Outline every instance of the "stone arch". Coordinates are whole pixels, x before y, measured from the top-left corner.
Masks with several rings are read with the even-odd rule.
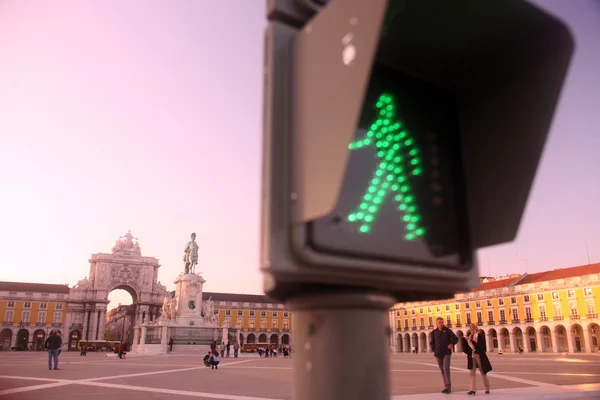
[[[254,334],[253,333],[249,333],[247,337],[247,343],[250,344],[255,344],[256,342],[256,338]]]
[[[556,324],[554,333],[556,336],[557,347],[559,347],[555,350],[558,352],[568,352],[568,336],[566,328],[562,325],[557,325]]]
[[[509,332],[507,328],[502,328],[499,333],[499,339],[500,349],[504,351],[510,351],[511,347],[511,344]]]
[[[515,343],[511,343],[513,348],[511,349],[515,352],[518,352],[519,347],[520,348],[524,350],[524,342],[523,333],[520,327],[519,328],[518,326],[513,328],[512,332],[514,336]]]
[[[421,353],[422,352],[427,352],[428,345],[427,344],[427,336],[425,332],[422,332],[420,335],[420,345],[419,345]]]
[[[280,344],[279,343],[279,339],[277,334],[272,334],[270,337],[270,343],[276,345]]]
[[[72,330],[69,335],[68,342],[68,349],[71,350],[76,350],[79,342],[80,339],[81,341],[81,332],[78,330]]]
[[[403,346],[403,336],[400,332],[398,335],[397,333],[396,348],[396,352],[399,353],[403,352],[404,351]]]
[[[8,328],[4,328],[0,333],[0,351],[10,351],[11,347],[12,340],[13,334],[12,330]]]
[[[142,257],[141,249],[138,240],[129,232],[116,241],[111,253],[101,253],[93,254],[90,259],[90,275],[77,283],[70,291],[67,307],[70,312],[65,322],[66,328],[80,331],[82,340],[104,340],[108,296],[113,290],[120,289],[126,290],[131,296],[134,309],[132,314],[127,317],[131,320],[129,330],[122,336],[133,338],[133,329],[136,323],[147,322],[157,319],[160,315],[164,298],[168,293],[165,286],[157,281],[159,260],[152,257]]]
[[[544,325],[540,327],[540,332],[541,342],[539,343],[540,351],[543,352],[552,352],[556,349],[553,349],[552,332],[551,330],[548,326]]]
[[[288,334],[284,334],[283,336],[282,334],[282,344],[285,345],[289,345],[290,343],[290,336]]]
[[[267,343],[267,335],[263,333],[264,334],[260,334],[258,339],[258,343]]]
[[[46,333],[43,329],[38,329],[34,331],[32,340],[34,349],[36,351],[40,351],[44,350],[45,345]]]
[[[16,346],[19,346],[28,349],[29,339],[30,334],[28,330],[26,329],[20,329],[17,333],[17,339]]]
[[[433,332],[431,331],[429,331],[427,337],[427,345],[429,349],[429,345],[432,341],[433,336]]]
[[[406,333],[404,337],[404,352],[411,352],[412,350],[412,346],[410,334]]]
[[[492,352],[493,351],[498,349],[499,347],[498,333],[497,332],[494,328],[490,328],[487,333],[486,338],[488,342],[488,351]]]
[[[536,352],[540,351],[542,350],[538,349],[537,337],[537,333],[534,327],[530,326],[529,325],[526,329],[525,336],[526,336],[525,343],[527,347],[527,349],[531,352]]]
[[[600,326],[596,323],[590,323],[587,330],[588,334],[588,339],[589,347],[591,352],[600,352]]]
[[[420,349],[419,348],[419,344],[418,335],[417,333],[413,333],[411,339],[411,343],[412,347],[414,347],[416,352],[418,353]]]
[[[570,330],[570,335],[567,335],[568,340],[571,340],[572,347],[574,352],[586,352],[586,343],[584,331],[581,325],[576,323],[576,324],[571,325]]]

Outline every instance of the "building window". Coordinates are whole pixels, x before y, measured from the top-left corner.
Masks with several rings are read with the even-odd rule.
[[[264,317],[262,318],[266,317],[266,312],[265,311],[261,311],[261,317]]]
[[[491,300],[487,300],[487,307],[492,307],[492,301]]]
[[[510,298],[511,304],[516,304],[517,302],[517,301],[516,297],[512,297]]]
[[[255,330],[255,321],[254,319],[250,319],[249,322],[249,329],[253,330],[254,328]]]
[[[424,319],[422,316],[420,319],[420,327],[424,327]]]
[[[451,318],[452,317],[448,316],[447,317],[446,325],[451,325],[452,323]]]
[[[411,310],[411,315],[415,315],[415,310],[413,310],[415,309]]]
[[[13,301],[8,301],[7,306],[7,308],[14,308],[15,306],[15,302]]]
[[[397,311],[396,313],[396,317],[397,315],[399,318],[400,314],[400,311]]]
[[[214,310],[214,315],[218,315],[219,314],[219,310],[217,309]]]
[[[289,322],[288,320],[284,320],[283,323],[283,329],[285,330],[289,330]]]
[[[266,319],[261,319],[260,324],[260,329],[266,329]]]
[[[409,324],[408,319],[403,320],[406,322],[404,323],[406,328],[409,328]]]
[[[26,323],[30,322],[30,312],[28,311],[23,311],[22,314],[21,321]]]
[[[40,309],[47,309],[47,303],[40,303]]]
[[[555,305],[554,303],[554,313],[555,317],[560,317],[562,316],[562,312],[561,305],[560,303],[556,303]]]
[[[5,312],[5,316],[4,321],[8,323],[12,323],[14,318],[14,311],[12,310],[8,310]]]
[[[429,327],[433,327],[433,319],[431,315],[430,317],[429,315],[428,320]]]
[[[402,326],[401,327],[402,323],[401,325],[401,320],[397,320],[397,329],[400,330]]]
[[[493,311],[488,311],[488,323],[494,321]]]
[[[506,319],[505,310],[501,309],[503,310],[500,310],[500,317],[501,323],[505,323],[506,321]]]
[[[476,303],[476,308],[481,308],[481,303],[482,302],[478,301]]]
[[[420,308],[419,313],[422,314],[423,314],[423,308]]]
[[[471,323],[471,315],[470,313],[466,313],[466,323],[470,325]]]
[[[545,305],[540,305],[539,308],[540,318],[547,318]]]
[[[465,303],[465,309],[470,309],[470,303]]]
[[[461,316],[462,315],[458,314],[456,316],[456,321],[457,325],[460,324],[461,324]]]
[[[559,297],[558,292],[552,292],[552,299],[559,299]]]
[[[569,302],[570,316],[572,317],[576,317],[578,316],[578,312],[577,305],[575,302],[571,302],[570,304]]]
[[[225,310],[225,315],[227,316],[231,316],[231,310]]]
[[[63,304],[61,303],[55,303],[55,309],[58,310],[62,310],[63,308]]]
[[[255,312],[253,311],[249,311],[249,315],[252,317],[256,316],[255,315]]]
[[[544,294],[542,293],[538,293],[537,296],[537,300],[540,301],[544,301]]]
[[[477,312],[476,314],[477,320],[477,324],[479,325],[483,324],[482,318],[482,314],[481,312]]]
[[[524,298],[524,302],[526,303],[530,302],[530,297],[529,295],[525,295]]]
[[[499,300],[498,298],[498,304],[500,305],[504,305],[504,299],[500,298]]]
[[[278,329],[278,321],[276,320],[272,320],[272,328],[274,329]]]
[[[31,308],[31,302],[24,302],[24,306],[22,307],[27,308]]]
[[[440,308],[438,305],[437,307],[437,311],[439,314],[440,310]]]
[[[415,328],[416,328],[416,318],[413,318],[412,321],[412,327]]]
[[[455,304],[455,310],[460,310],[460,304]]]
[[[278,316],[278,312],[274,311],[276,312],[272,312],[272,317],[277,318]]]
[[[446,305],[445,307],[446,311],[450,311],[450,305]]]
[[[587,296],[592,296],[592,289],[590,288],[584,288],[584,295]]]
[[[431,307],[428,307],[428,313],[431,313]]]
[[[288,312],[284,312],[284,314],[283,312],[284,316],[283,314],[284,318],[288,318]]]
[[[513,321],[519,321],[518,309],[514,308],[510,311],[512,311],[512,317]]]
[[[37,324],[44,324],[45,326],[46,318],[46,312],[39,311],[37,317]]]
[[[60,324],[61,322],[62,317],[62,313],[60,312],[56,312],[54,313],[53,324]]]
[[[575,291],[573,290],[569,290],[568,289],[567,294],[569,298],[575,297]]]
[[[525,308],[526,318],[528,322],[532,321],[532,315],[530,306]]]
[[[243,310],[237,310],[237,316],[243,316]]]
[[[596,314],[596,311],[595,306],[593,301],[587,301],[586,304],[586,306],[588,318],[592,318],[589,316],[592,316]]]

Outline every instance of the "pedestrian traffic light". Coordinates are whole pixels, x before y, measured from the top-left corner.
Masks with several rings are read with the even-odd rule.
[[[380,289],[404,300],[444,297],[479,285],[475,249],[514,240],[574,48],[570,31],[560,20],[528,2],[517,0],[418,0],[332,0],[328,1],[274,0],[268,2],[269,25],[266,34],[262,264],[267,295],[283,300],[300,292],[352,288]]]

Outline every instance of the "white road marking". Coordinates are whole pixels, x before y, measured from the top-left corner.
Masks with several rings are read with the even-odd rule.
[[[197,397],[226,400],[278,400],[273,398],[266,398],[243,396],[223,394],[178,390],[159,388],[155,388],[136,386],[106,383],[74,381],[73,383],[76,384],[110,388],[127,390],[130,391],[137,391],[168,394],[195,397]]]
[[[69,385],[72,383],[70,382],[56,382],[54,383],[50,383],[32,386],[29,386],[17,388],[2,390],[0,390],[0,396],[36,390],[39,390]]]
[[[524,379],[505,375],[497,373],[492,371],[493,372],[488,373],[488,376],[506,380],[518,383],[540,387],[558,387],[559,385],[542,382]],[[431,366],[439,369],[439,366],[436,364],[416,362],[414,361],[401,361],[406,363],[422,365]],[[469,370],[465,368],[454,367],[450,367],[452,370],[460,372],[469,372]]]

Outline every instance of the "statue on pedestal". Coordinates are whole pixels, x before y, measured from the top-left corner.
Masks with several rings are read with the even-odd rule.
[[[163,320],[167,320],[167,321],[172,319],[172,315],[171,300],[170,296],[165,296],[163,303],[162,309],[162,313],[160,319]]]
[[[185,264],[185,274],[195,273],[195,267],[198,263],[198,251],[199,247],[195,241],[196,237],[196,233],[191,233],[191,240],[187,244],[184,251],[184,255],[183,260]]]

